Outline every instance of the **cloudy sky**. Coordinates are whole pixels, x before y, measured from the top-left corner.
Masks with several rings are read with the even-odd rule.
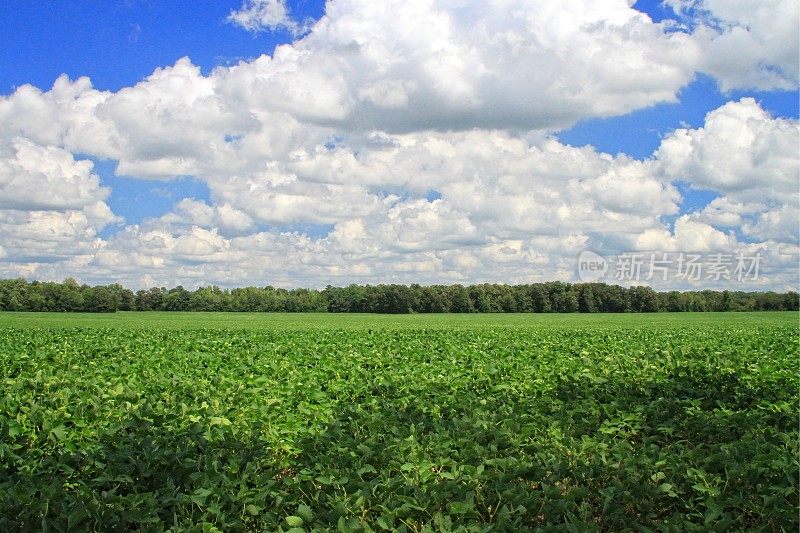
[[[648,252],[761,257],[759,279],[648,280],[655,288],[713,286],[749,290],[798,288],[798,133],[798,2],[794,0],[411,0],[88,0],[80,2],[5,0],[0,5],[0,276],[59,281],[69,276],[90,284],[119,282],[130,287],[196,285],[314,287],[355,283],[438,283],[576,281],[578,254],[587,249],[607,257]]]

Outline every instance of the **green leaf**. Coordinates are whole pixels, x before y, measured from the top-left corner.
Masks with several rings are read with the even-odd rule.
[[[304,522],[303,518],[299,517],[301,516],[290,515],[285,518],[286,523],[291,527],[299,527],[303,526]]]
[[[216,416],[210,418],[209,425],[212,426],[218,425],[223,426],[228,426],[232,425],[231,421],[228,419],[224,417],[216,417]]]
[[[65,426],[61,425],[51,429],[51,434],[55,436],[57,440],[62,441],[66,438],[66,431]]]
[[[674,491],[674,487],[672,484],[668,483],[661,483],[663,484],[659,485],[659,490],[667,494],[671,497],[676,497],[677,495]]]
[[[296,515],[302,518],[306,523],[312,523],[314,516],[313,510],[307,505],[301,503],[296,510]]]
[[[258,515],[262,510],[264,508],[255,505],[253,504],[247,504],[245,508],[246,512],[251,515],[254,516]]]

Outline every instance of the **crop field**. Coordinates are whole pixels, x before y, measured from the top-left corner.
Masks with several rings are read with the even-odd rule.
[[[348,315],[121,313],[106,316],[1,313],[0,326],[0,531],[43,530],[349,531],[734,530],[798,531],[798,454],[799,330],[797,313],[605,315]]]

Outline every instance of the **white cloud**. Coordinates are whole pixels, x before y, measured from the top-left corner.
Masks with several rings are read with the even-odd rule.
[[[798,121],[772,118],[753,98],[731,102],[709,113],[702,128],[681,128],[666,135],[653,157],[642,161],[561,144],[552,132],[581,119],[619,115],[673,98],[704,67],[733,88],[742,72],[713,67],[709,43],[731,32],[732,22],[712,35],[707,23],[690,33],[668,24],[656,24],[621,0],[599,2],[424,0],[379,2],[336,0],[307,36],[268,55],[204,75],[187,57],[154,72],[139,83],[116,92],[96,91],[87,79],[59,78],[48,92],[26,85],[0,100],[0,246],[7,253],[0,263],[0,275],[85,278],[171,285],[270,283],[289,286],[382,281],[421,282],[536,281],[572,277],[576,255],[589,246],[608,254],[634,250],[735,250],[755,246],[778,248],[770,284],[795,283],[797,237]],[[111,238],[99,238],[101,228],[120,221],[105,204],[108,194],[88,161],[75,160],[76,153],[118,160],[117,173],[150,180],[192,174],[209,187],[210,202],[183,198],[165,215],[124,228]],[[233,22],[275,28],[289,15],[279,2],[249,2],[231,15]],[[678,180],[721,196],[694,213],[681,213]],[[741,26],[766,15],[727,11],[711,0],[703,8]],[[747,25],[749,38],[764,40],[764,23]],[[756,54],[780,59],[783,48],[763,45]],[[761,80],[761,61],[747,75]]]
[[[685,251],[734,251],[750,246],[730,232],[737,227],[742,237],[771,243],[796,243],[796,234],[785,234],[797,209],[788,199],[779,204],[771,179],[792,180],[780,177],[789,153],[780,154],[792,143],[781,137],[794,135],[795,122],[771,118],[753,101],[732,102],[709,114],[703,128],[679,130],[667,136],[652,160],[642,161],[600,153],[589,147],[573,148],[536,131],[522,136],[500,131],[355,135],[328,149],[320,145],[302,148],[270,162],[267,170],[253,170],[232,176],[217,173],[204,177],[212,192],[213,203],[184,199],[169,213],[140,226],[129,226],[106,242],[74,252],[85,260],[55,271],[57,277],[90,269],[97,275],[135,285],[142,279],[190,286],[206,283],[237,285],[245,283],[324,286],[336,282],[419,282],[540,281],[573,275],[575,257],[586,247],[612,253],[636,250]],[[678,214],[679,195],[672,182],[686,180],[698,187],[716,186],[723,195],[701,211],[679,216],[671,230],[664,222],[665,216]],[[254,231],[258,224],[333,224],[330,235],[315,237],[292,232]],[[742,155],[744,163],[729,162],[729,154],[751,148],[758,154],[757,144],[746,139],[765,135],[776,154]],[[781,284],[793,267],[782,261],[784,275],[777,269],[770,282]],[[717,176],[715,169],[722,163],[734,165]],[[436,191],[441,199],[426,200],[429,191]],[[37,266],[37,275],[48,273],[46,264]]]
[[[710,225],[696,220],[692,215],[683,215],[676,220],[673,234],[665,229],[649,229],[636,237],[635,242],[635,250],[640,251],[675,252],[693,252],[730,251],[736,243],[735,237],[727,235]]]
[[[699,69],[713,76],[718,80],[723,91],[738,89],[758,89],[762,90],[779,89],[794,90],[799,82],[800,56],[800,8],[795,0],[666,0],[678,12],[700,20],[700,26],[693,33],[702,51]]]
[[[747,203],[734,200],[727,196],[720,196],[713,200],[701,210],[695,213],[695,218],[714,226],[728,228],[741,226],[744,222],[746,216],[751,213],[758,212],[764,209],[764,204],[751,202]]]
[[[796,243],[800,240],[798,233],[800,226],[800,211],[795,204],[790,203],[766,210],[756,212],[755,220],[746,222],[742,226],[742,230],[745,235],[763,241],[770,241]]]
[[[0,243],[7,251],[6,260],[22,263],[33,262],[54,262],[92,253],[103,247],[104,243],[98,236],[99,229],[116,220],[105,204],[100,203],[88,206],[81,211],[71,210],[63,212],[38,210],[34,211],[0,210]]]
[[[671,33],[622,1],[561,3],[526,0],[512,6],[505,2],[435,2],[431,0],[408,2],[372,2],[365,0],[341,0],[327,4],[325,16],[315,24],[310,34],[294,44],[279,47],[273,56],[234,68],[226,84],[249,83],[256,107],[285,111],[306,121],[370,130],[465,129],[474,127],[563,128],[581,118],[616,115],[659,102],[674,100],[676,91],[692,78],[696,61],[694,41],[684,33]]]
[[[797,120],[773,118],[751,98],[744,98],[737,102],[730,102],[708,114],[703,127],[695,129],[680,129],[667,136],[656,153],[658,164],[666,179],[686,181],[698,188],[715,190],[722,195],[696,214],[697,220],[716,225],[740,230],[744,237],[762,241],[797,243],[800,218],[798,147],[800,143],[800,130]]]
[[[201,201],[186,198],[177,202],[172,211],[159,218],[158,222],[170,226],[201,226],[218,228],[222,231],[229,231],[239,233],[252,229],[254,222],[247,214],[228,203],[220,205],[210,205]]]
[[[92,173],[93,165],[91,161],[76,161],[70,152],[53,146],[42,146],[20,136],[6,141],[0,135],[0,248],[5,250],[5,260],[23,263],[63,261],[77,255],[90,254],[103,246],[98,232],[109,224],[122,222],[121,218],[114,215],[105,201],[111,190],[101,186],[99,177]]]
[[[166,177],[201,174],[226,158],[233,151],[225,136],[236,136],[257,129],[258,123],[244,110],[238,109],[218,94],[215,77],[203,77],[200,70],[185,57],[170,67],[159,69],[134,87],[126,88],[111,96],[98,107],[96,115],[112,124],[119,140],[119,174],[147,177]]]
[[[106,158],[117,158],[119,153],[117,134],[112,123],[97,115],[97,109],[112,93],[93,90],[90,80],[84,76],[72,82],[66,75],[61,75],[55,82],[51,90],[44,92],[30,85],[23,85],[8,97],[0,96],[0,139],[9,140],[14,137],[24,137],[38,144],[64,147],[73,152],[85,153]]]
[[[51,209],[56,210],[79,209],[88,204],[105,200],[110,193],[109,189],[101,186],[99,177],[92,173],[93,163],[87,160],[77,162],[71,153],[65,150],[51,146],[40,146],[27,139],[18,137],[12,140],[7,144],[0,141],[0,209],[44,210]]]
[[[442,199],[429,202],[423,199],[399,203],[389,208],[382,224],[377,228],[378,242],[382,242],[386,248],[407,252],[412,251],[430,251],[457,248],[466,244],[482,243],[486,236],[479,235],[475,226],[470,219],[467,213],[456,211]]]
[[[298,33],[301,27],[291,18],[284,0],[245,0],[240,9],[232,11],[228,17],[228,21],[250,31],[256,32],[267,30],[286,29],[293,33]]]
[[[715,190],[721,195],[698,211],[680,216],[675,222],[673,232],[666,227],[649,229],[636,238],[635,249],[674,252],[719,252],[733,255],[758,253],[762,255],[764,274],[755,290],[771,286],[782,289],[797,288],[797,248],[800,224],[800,200],[797,193],[800,185],[797,147],[800,140],[797,120],[773,118],[750,97],[736,102],[729,102],[708,114],[702,127],[694,129],[678,129],[665,137],[652,163],[665,180],[682,180],[697,188]]]
[[[512,5],[498,0],[497,6],[474,2],[369,2],[365,0],[342,0],[328,4],[326,13],[307,36],[290,45],[279,46],[272,57],[266,56],[228,68],[218,68],[206,77],[186,58],[156,71],[142,82],[113,94],[95,90],[85,77],[73,82],[62,76],[47,93],[26,85],[0,101],[1,135],[24,136],[34,141],[119,161],[118,173],[137,177],[165,179],[180,175],[229,175],[265,170],[264,163],[322,144],[333,134],[433,130],[507,129],[516,130],[558,130],[581,119],[617,115],[661,102],[674,101],[676,92],[691,80],[700,62],[697,39],[654,22],[622,1],[563,3],[528,0]]]
[[[729,102],[708,114],[703,127],[695,129],[677,129],[664,139],[656,155],[663,170],[669,178],[686,180],[698,187],[765,200],[780,199],[797,192],[798,178],[797,149],[800,138],[797,120],[773,118],[752,98],[743,98],[737,102]]]

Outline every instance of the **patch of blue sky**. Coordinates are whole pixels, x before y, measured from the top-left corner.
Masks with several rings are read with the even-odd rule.
[[[186,55],[207,74],[215,67],[229,65],[267,53],[272,54],[276,46],[293,40],[294,36],[286,30],[248,32],[225,20],[230,12],[241,7],[241,0],[216,0],[199,4],[194,0],[153,1],[149,0],[83,0],[79,2],[33,2],[29,0],[3,0],[0,4],[0,94],[9,94],[16,87],[28,83],[43,89],[49,89],[57,77],[64,72],[72,78],[89,75],[97,89],[115,91],[138,82],[158,68],[173,64]],[[300,0],[289,3],[290,14],[297,20],[319,19],[324,13],[324,0]]]
[[[412,192],[402,187],[398,186],[399,187],[384,187],[375,191],[375,194],[384,199],[392,196],[396,197],[398,202],[402,202],[420,198],[423,198],[430,203],[442,198],[441,192],[433,189],[429,189],[423,193],[417,192]]]
[[[145,180],[128,177],[121,177],[114,174],[117,165],[115,161],[90,158],[94,164],[94,173],[98,175],[103,186],[110,188],[111,193],[106,202],[115,214],[125,218],[124,224],[138,224],[146,219],[159,217],[170,211],[176,203],[185,198],[190,198],[211,203],[211,194],[209,188],[203,181],[189,176],[180,177],[166,181]],[[102,230],[101,237],[107,238],[120,230],[122,225],[110,225]]]
[[[434,190],[429,190],[426,194],[426,199],[428,202],[432,202],[438,200],[442,198],[442,194],[438,191]]]
[[[674,182],[674,184],[683,197],[680,214],[663,217],[664,221],[668,224],[670,230],[674,232],[676,219],[685,214],[696,212],[701,210],[721,195],[715,191],[695,188],[688,183],[683,181]],[[733,233],[738,241],[748,243],[757,242],[757,240],[744,234],[741,229],[740,225],[732,227],[726,227],[718,226],[717,229],[726,233]]]
[[[684,181],[679,181],[674,183],[682,197],[679,214],[662,217],[668,224],[671,230],[674,230],[675,221],[682,215],[695,212],[700,211],[714,200],[720,196],[720,194],[711,190],[694,188],[688,183]]]
[[[689,183],[682,181],[673,183],[682,196],[681,211],[684,213],[697,211],[702,209],[714,200],[721,196],[717,192],[705,189],[700,189],[693,187]]]
[[[308,223],[301,224],[261,224],[256,227],[256,231],[263,232],[292,233],[298,233],[307,235],[310,239],[319,239],[327,237],[334,228],[334,224]]]
[[[674,11],[661,0],[637,0],[633,7],[637,10],[647,14],[655,22],[660,22],[664,20],[677,18]]]
[[[581,121],[571,128],[558,133],[557,137],[563,143],[574,146],[593,145],[598,151],[614,154],[623,153],[639,159],[650,157],[660,144],[663,137],[678,128],[685,127],[695,128],[702,127],[706,114],[730,101],[750,96],[759,101],[762,107],[776,117],[798,118],[798,100],[796,91],[775,91],[769,92],[747,91],[736,91],[726,95],[719,92],[715,81],[708,76],[698,75],[694,81],[680,91],[677,102],[657,105],[617,117]]]

